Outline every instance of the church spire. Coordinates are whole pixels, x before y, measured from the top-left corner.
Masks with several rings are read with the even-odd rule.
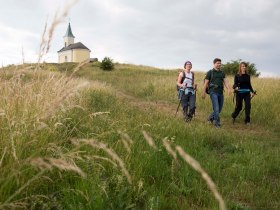
[[[66,33],[64,37],[70,37],[75,38],[75,37],[72,32],[70,23],[69,21],[68,27]]]
[[[75,37],[72,32],[70,23],[69,21],[68,27],[66,33],[64,37],[64,47],[66,47],[70,45],[70,44],[74,44],[74,39]]]

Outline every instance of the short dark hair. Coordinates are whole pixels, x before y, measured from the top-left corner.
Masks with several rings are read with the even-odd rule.
[[[213,60],[213,64],[215,64],[217,62],[221,62],[221,59],[220,58],[216,58]]]

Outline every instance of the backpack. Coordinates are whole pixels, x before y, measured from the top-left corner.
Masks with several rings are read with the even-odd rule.
[[[211,71],[211,76],[207,87],[206,88],[206,94],[210,94],[209,89],[210,83],[212,82],[213,78],[213,70],[209,70]],[[205,76],[204,83],[205,83],[207,72]]]
[[[186,77],[185,72],[186,71],[181,71],[183,72],[183,76],[180,82],[180,84],[182,84]],[[191,71],[192,75],[192,86],[194,83],[194,73],[192,72]],[[181,90],[179,89],[181,88],[177,85],[176,85],[177,87],[177,91]]]

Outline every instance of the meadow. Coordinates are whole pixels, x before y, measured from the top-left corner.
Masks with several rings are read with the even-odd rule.
[[[279,191],[280,166],[279,152],[280,122],[280,80],[268,78],[253,78],[252,83],[258,94],[252,99],[251,126],[244,126],[244,116],[239,116],[236,123],[232,125],[230,115],[234,108],[232,101],[233,95],[226,95],[224,107],[221,115],[222,128],[217,130],[206,122],[207,117],[211,110],[210,99],[201,100],[201,92],[204,73],[195,70],[196,82],[198,86],[196,115],[191,123],[185,123],[180,112],[174,117],[178,103],[175,81],[179,70],[163,70],[150,67],[116,63],[114,71],[102,71],[97,62],[82,65],[72,64],[42,64],[39,69],[31,65],[13,66],[0,69],[0,184],[0,209],[226,209],[240,210],[259,209],[280,209]],[[227,77],[231,85],[234,78]]]

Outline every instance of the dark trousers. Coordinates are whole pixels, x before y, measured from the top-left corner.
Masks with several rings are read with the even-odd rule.
[[[181,103],[184,114],[184,116],[186,116],[190,118],[192,118],[195,112],[195,95],[190,93],[186,95],[183,92]]]
[[[244,99],[245,105],[245,123],[246,123],[250,122],[250,118],[251,102],[251,97],[250,93],[237,93],[236,96],[236,106],[234,111],[231,116],[233,117],[231,118],[236,118],[242,109],[242,104]]]

